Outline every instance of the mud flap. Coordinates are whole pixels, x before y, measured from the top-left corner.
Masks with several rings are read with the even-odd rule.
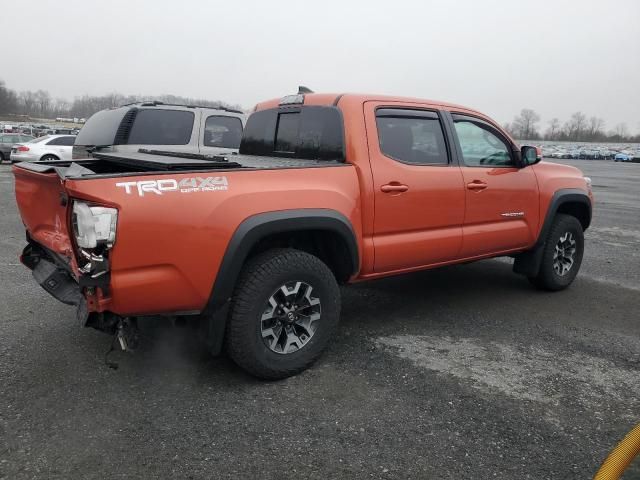
[[[521,274],[529,277],[533,277],[537,275],[540,269],[540,267],[544,250],[544,243],[526,252],[524,252],[515,256],[515,260],[513,266],[513,271],[518,274]]]
[[[56,299],[68,305],[80,305],[84,299],[80,291],[79,285],[67,271],[41,257],[32,272],[35,279],[42,287],[46,291]]]

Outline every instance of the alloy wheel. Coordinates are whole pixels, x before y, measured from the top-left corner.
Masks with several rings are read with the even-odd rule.
[[[321,315],[321,303],[319,298],[313,296],[313,288],[310,284],[300,281],[293,281],[285,284],[278,288],[269,298],[261,320],[261,334],[264,344],[273,352],[280,354],[288,354],[298,351],[306,345],[316,332]]]
[[[571,269],[574,263],[574,258],[576,251],[576,242],[571,232],[565,232],[559,239],[555,247],[553,258],[553,267],[556,273],[560,276],[566,275]]]

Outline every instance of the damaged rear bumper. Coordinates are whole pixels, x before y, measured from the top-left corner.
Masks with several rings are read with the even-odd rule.
[[[85,290],[92,292],[98,287],[107,293],[110,278],[107,261],[101,259],[90,263],[96,268],[76,276],[73,271],[69,259],[61,256],[41,245],[30,240],[20,256],[21,263],[31,270],[34,278],[42,288],[59,301],[68,305],[77,306],[77,316],[79,323],[83,326],[88,325],[91,314],[88,307]]]

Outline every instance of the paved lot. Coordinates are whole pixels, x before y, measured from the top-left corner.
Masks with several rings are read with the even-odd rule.
[[[102,361],[111,339],[96,331],[76,327],[73,310],[57,302],[38,287],[16,258],[23,245],[23,230],[15,207],[10,167],[0,166],[0,478],[470,478],[559,479],[590,478],[608,451],[640,418],[640,164],[569,160],[593,178],[598,203],[592,228],[588,232],[583,272],[570,290],[550,295],[533,290],[525,279],[512,274],[506,260],[491,260],[344,288],[343,320],[336,341],[316,367],[292,379],[267,384],[248,377],[225,358],[209,359],[185,331],[156,323],[143,325],[147,340],[135,355],[116,353],[119,370],[108,369]],[[638,461],[625,478],[639,478]]]

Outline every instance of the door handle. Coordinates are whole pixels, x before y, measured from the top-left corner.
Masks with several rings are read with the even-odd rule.
[[[391,182],[393,183],[382,185],[380,188],[382,192],[387,193],[398,193],[405,192],[410,188],[406,185],[400,184],[396,182]]]
[[[467,184],[467,189],[476,191],[480,191],[485,189],[488,187],[487,183],[483,182],[479,180],[475,180],[472,182]]]

